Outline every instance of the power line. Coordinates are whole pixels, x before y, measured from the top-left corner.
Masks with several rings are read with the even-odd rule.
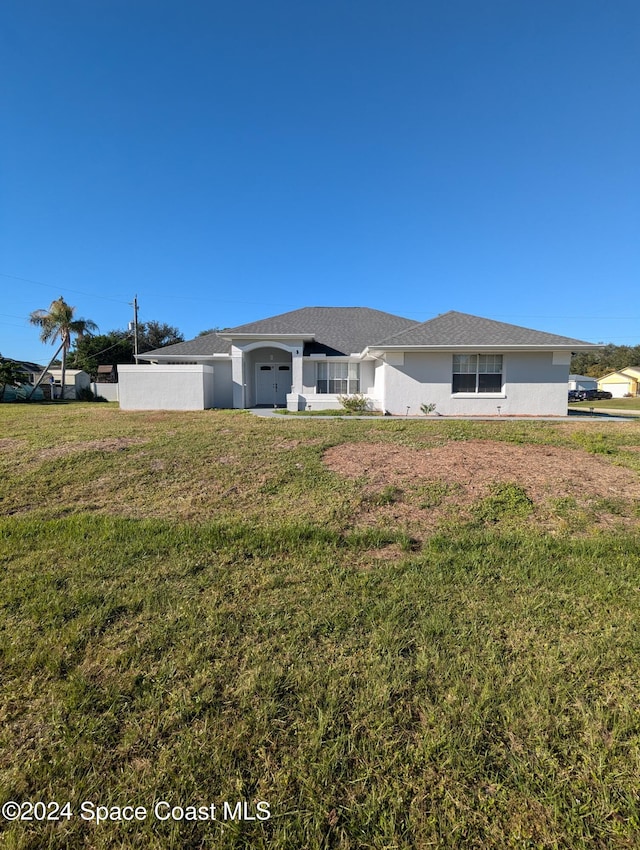
[[[66,287],[58,284],[55,285],[22,277],[0,272],[0,276],[3,277],[15,280],[62,291],[70,292],[92,298],[96,298],[110,301],[121,304],[128,304],[129,302],[107,296],[100,295]]]
[[[493,314],[492,318],[498,319],[523,320],[566,320],[595,321],[640,321],[640,317],[626,316],[606,316],[601,314],[596,316],[570,315],[504,314]],[[88,292],[54,284],[46,283],[23,277],[0,272],[0,277],[6,278],[49,288],[56,290],[60,290],[129,306],[131,302],[118,298]],[[214,302],[225,304],[234,304],[246,306],[263,306],[271,308],[281,308],[298,309],[298,304],[289,303],[279,303],[271,301],[255,301],[236,299],[227,299],[216,297]],[[150,293],[141,293],[145,298],[161,300],[203,302],[203,296],[172,295],[159,293],[155,291]],[[413,314],[419,316],[433,317],[435,312],[423,310],[416,311],[409,309]],[[14,318],[29,318],[8,314],[0,314]],[[398,308],[387,308],[387,312]]]

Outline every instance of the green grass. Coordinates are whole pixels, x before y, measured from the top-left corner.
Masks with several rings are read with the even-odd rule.
[[[530,524],[531,505],[524,489],[505,481],[475,505],[468,522],[438,528],[416,547],[398,521],[370,528],[357,522],[363,503],[393,511],[406,495],[391,486],[366,494],[363,481],[344,480],[322,466],[322,450],[336,444],[363,440],[418,447],[474,438],[586,448],[605,445],[598,458],[637,469],[640,426],[588,424],[261,420],[239,413],[127,415],[108,405],[0,409],[0,800],[70,800],[76,811],[83,800],[109,805],[198,804],[268,801],[272,817],[265,821],[87,823],[76,817],[56,823],[0,823],[2,846],[16,850],[48,848],[187,848],[345,848],[632,848],[640,845],[640,631],[638,624],[640,541],[636,525],[623,532],[554,536]],[[440,505],[456,488],[431,482],[411,496],[427,507]],[[601,500],[600,509],[625,514],[626,504],[613,498]],[[572,500],[558,499],[557,510],[574,516]]]
[[[640,411],[640,398],[613,398],[608,400],[603,399],[573,403],[572,402],[568,409],[588,409],[591,407],[621,410]]]

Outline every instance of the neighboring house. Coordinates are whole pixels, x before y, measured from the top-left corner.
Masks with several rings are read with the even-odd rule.
[[[573,374],[569,374],[568,390],[593,390],[597,389],[598,383],[597,379],[587,376]]]
[[[36,363],[26,361],[13,360],[10,358],[2,358],[18,365],[28,378],[28,382],[32,385],[35,384],[46,368]]]
[[[0,386],[0,400],[5,401],[14,401],[17,399],[24,399],[28,397],[34,400],[42,400],[44,397],[44,392],[39,388],[32,392],[32,388],[44,371],[45,367],[35,363],[28,361],[15,360],[11,358],[1,358],[2,360],[17,365],[25,377],[24,383],[14,386]]]
[[[340,408],[339,395],[358,393],[366,395],[371,408],[395,414],[420,414],[421,403],[435,404],[437,414],[451,415],[566,415],[569,362],[573,352],[601,350],[599,345],[452,311],[422,323],[368,308],[312,307],[304,308],[142,354],[153,365],[119,366],[120,405],[124,409],[176,409],[286,407],[291,411]]]
[[[598,389],[610,392],[614,398],[620,398],[626,396],[636,396],[640,395],[640,366],[634,367],[626,367],[620,370],[609,373],[598,380]]]

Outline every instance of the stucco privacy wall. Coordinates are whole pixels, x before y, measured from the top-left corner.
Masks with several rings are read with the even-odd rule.
[[[569,357],[564,352],[554,358],[554,352],[503,352],[503,393],[452,395],[452,378],[453,356],[452,352],[405,352],[403,365],[384,364],[381,384],[385,409],[393,414],[415,414],[419,414],[421,404],[435,403],[437,413],[447,415],[566,415]]]
[[[119,393],[121,410],[199,410],[212,407],[214,396],[214,371],[211,366],[203,365],[120,365],[118,370],[119,374]]]
[[[119,385],[117,382],[113,383],[104,383],[92,382],[90,387],[93,393],[97,396],[101,396],[109,401],[119,401]]]

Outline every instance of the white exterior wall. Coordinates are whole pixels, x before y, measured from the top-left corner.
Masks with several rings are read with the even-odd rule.
[[[503,393],[452,395],[452,378],[453,352],[405,352],[403,365],[382,364],[377,384],[382,393],[384,409],[393,414],[404,414],[419,415],[421,403],[435,403],[437,413],[444,415],[482,416],[513,415],[567,415],[567,389],[569,369],[569,355],[562,353],[555,355],[551,352],[501,352],[503,357]]]
[[[232,366],[231,359],[221,360],[218,362],[213,360],[213,365],[208,368],[213,368],[213,402],[211,406],[217,408],[233,408],[233,402]]]
[[[120,408],[126,410],[200,410],[212,407],[214,399],[214,370],[210,365],[154,365],[119,365],[119,392]]]
[[[93,393],[97,396],[101,396],[109,401],[119,401],[119,384],[115,382],[108,383],[92,382],[90,386]]]

